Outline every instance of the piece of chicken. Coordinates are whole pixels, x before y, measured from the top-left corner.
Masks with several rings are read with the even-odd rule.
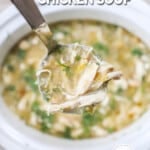
[[[86,46],[82,46],[78,44],[74,45],[73,43],[69,48],[65,49],[61,49],[54,53],[52,53],[46,63],[42,67],[37,74],[38,78],[38,82],[39,88],[45,99],[49,101],[47,105],[41,107],[50,112],[62,111],[69,108],[72,109],[83,107],[98,103],[105,99],[107,93],[106,90],[106,86],[108,82],[114,79],[118,79],[121,77],[121,73],[119,71],[115,71],[111,65],[104,61],[94,55],[92,48]]]

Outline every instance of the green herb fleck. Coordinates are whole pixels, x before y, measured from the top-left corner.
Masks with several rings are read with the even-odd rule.
[[[53,122],[54,120],[54,115],[50,114],[49,114],[45,111],[40,110],[40,106],[39,102],[35,101],[34,103],[33,101],[32,108],[31,106],[32,111],[36,113],[40,118],[41,116],[42,122],[49,123]]]
[[[47,91],[43,91],[42,95],[44,100],[48,102],[49,102],[51,98],[51,94],[49,94],[48,89],[44,89]]]
[[[38,86],[36,84],[36,78],[34,69],[32,67],[28,69],[24,72],[23,76],[25,81],[35,93],[36,92],[38,91]]]
[[[90,137],[91,135],[91,134],[90,130],[92,126],[101,122],[102,122],[103,118],[103,116],[97,111],[96,110],[93,114],[91,111],[91,113],[87,111],[84,111],[83,113],[82,120],[82,124],[84,131],[84,132],[83,136],[86,137]]]
[[[117,104],[116,100],[112,99],[112,101],[111,99],[109,105],[112,110],[115,110],[117,108]]]
[[[69,77],[71,74],[71,68],[67,66],[68,67],[66,67],[63,69]]]
[[[70,32],[61,28],[57,28],[53,30],[54,34],[60,33],[64,33],[62,34],[66,35],[70,34]]]
[[[34,101],[32,104],[31,109],[37,116],[41,118],[42,122],[41,123],[41,130],[45,132],[49,130],[50,129],[50,125],[54,122],[55,116],[51,114],[48,114],[47,112],[40,110],[40,103],[38,101]]]
[[[71,67],[61,63],[60,61],[57,61],[59,65],[63,68],[63,72],[64,70],[69,77],[71,74]]]
[[[93,115],[91,113],[85,112],[83,114],[82,122],[84,126],[92,126],[93,124]]]
[[[60,31],[65,35],[69,35],[71,33],[68,31],[64,30]]]
[[[48,112],[42,111],[41,110],[40,115],[41,117],[43,122],[48,123],[53,123],[54,121],[54,115],[50,114],[46,113]]]
[[[32,107],[31,108],[33,112],[38,113],[39,109],[39,102],[38,101],[34,101],[32,104]]]
[[[59,93],[60,92],[61,92],[60,88],[56,87],[58,88],[53,88],[53,92]]]
[[[98,43],[93,44],[93,47],[95,51],[100,53],[101,54],[108,54],[109,52],[109,48],[105,45],[101,43],[97,42]]]
[[[75,58],[76,61],[80,61],[81,60],[81,56],[77,55]]]
[[[143,54],[142,50],[139,48],[134,48],[134,50],[133,48],[131,52],[133,56],[136,56],[141,57]]]
[[[94,113],[86,112],[86,110],[83,114],[82,121],[83,126],[91,126],[96,124],[102,121],[103,119],[103,118],[100,113],[96,111]]]
[[[71,133],[71,128],[70,127],[66,127],[63,135],[64,138],[71,139],[72,138]]]
[[[116,92],[116,94],[121,95],[123,94],[123,89],[120,87],[119,87]]]
[[[15,86],[14,85],[10,85],[6,87],[5,90],[10,91],[11,91],[11,92],[16,90]]]
[[[41,124],[41,131],[46,132],[48,132],[50,128],[49,127],[48,125],[43,122]]]
[[[116,131],[116,129],[114,128],[110,127],[105,129],[109,132],[107,133],[112,133]]]
[[[7,69],[11,72],[15,71],[14,70],[14,67],[10,64],[7,64]]]
[[[24,59],[26,56],[26,51],[22,49],[20,49],[17,51],[17,55],[19,59]]]

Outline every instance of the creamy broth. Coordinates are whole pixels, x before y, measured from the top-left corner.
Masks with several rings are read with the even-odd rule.
[[[83,113],[79,115],[75,114],[71,114],[57,113],[49,115],[40,109],[40,106],[47,103],[47,100],[42,98],[37,85],[36,72],[39,66],[39,60],[43,57],[45,48],[37,36],[32,34],[24,38],[19,42],[15,46],[6,58],[1,69],[1,85],[3,88],[3,96],[6,103],[10,109],[18,115],[21,119],[25,121],[27,125],[31,126],[45,133],[56,136],[72,139],[77,139],[101,137],[108,135],[114,132],[118,131],[132,123],[140,117],[145,112],[149,109],[150,103],[150,73],[149,48],[137,37],[120,27],[104,23],[93,21],[70,21],[66,22],[62,22],[51,25],[52,32],[54,33],[54,38],[59,42],[68,43],[72,43],[76,42],[82,44],[92,46],[96,54],[114,66],[117,70],[121,70],[123,74],[123,78],[120,80],[115,82],[111,82],[108,87],[108,98],[100,104],[93,107],[88,107],[84,108]],[[55,94],[59,96],[60,89],[56,87],[54,90]],[[80,60],[79,56],[76,60]],[[67,73],[69,73],[67,69]]]

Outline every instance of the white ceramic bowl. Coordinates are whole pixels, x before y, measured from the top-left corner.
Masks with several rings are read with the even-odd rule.
[[[99,150],[115,150],[121,145],[128,145],[131,149],[140,150],[150,150],[150,112],[145,113],[145,115],[135,122],[128,127],[116,133],[111,135],[104,138],[96,139],[80,140],[74,141],[53,137],[42,133],[25,125],[19,118],[8,109],[3,100],[0,96],[0,144],[7,149],[22,150],[24,149],[29,150],[71,150],[92,150],[90,149]],[[150,12],[149,7],[145,5],[142,1],[136,1],[136,4],[133,0],[128,6],[86,6],[82,7],[72,6],[59,7],[57,6],[53,7],[47,6],[39,6],[47,21],[50,23],[63,20],[82,19],[90,19],[99,20],[119,25],[125,28],[140,37],[146,44],[150,46]],[[0,15],[0,65],[12,46],[23,36],[31,31],[28,25],[14,7],[12,7]]]

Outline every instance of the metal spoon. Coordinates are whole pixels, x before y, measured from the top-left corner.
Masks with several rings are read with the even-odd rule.
[[[67,49],[71,47],[74,47],[74,44],[60,44],[55,41],[52,36],[52,33],[48,25],[45,21],[39,10],[36,5],[34,1],[35,0],[11,0],[21,13],[29,24],[33,30],[39,37],[45,45],[47,48],[47,55],[43,61],[42,61],[44,65],[45,61],[49,58],[49,55],[53,52],[55,52],[58,48],[62,48],[62,47]],[[79,99],[73,99],[66,103],[55,105],[51,104],[49,105],[45,105],[46,109],[50,112],[54,112],[67,109],[70,108],[75,109],[73,108],[78,108],[88,106],[99,103],[101,100],[105,98],[106,94],[105,90],[107,85],[109,81],[114,79],[116,78],[120,78],[121,74],[120,72],[116,72],[110,71],[112,72],[112,76],[102,84],[100,88],[95,91],[87,94],[88,95],[83,95],[79,97],[77,98]],[[94,101],[93,102],[93,97],[97,97],[98,98]],[[83,46],[84,45],[78,45],[82,50]]]
[[[44,18],[41,14],[34,1],[35,0],[11,0],[12,2],[17,8],[24,17],[30,26],[36,34],[37,34],[44,44],[48,49],[48,54],[49,54],[53,51],[58,47],[62,45],[58,44],[54,39],[53,41],[52,33],[49,27]]]
[[[107,99],[107,85],[109,81],[113,80],[113,76],[111,79],[105,81],[101,86],[101,87],[96,90],[97,91],[91,92],[82,96],[80,96],[77,98],[70,99],[70,100],[61,104],[43,104],[41,107],[42,110],[46,111],[51,114],[52,113],[58,112],[73,113],[77,114],[81,112],[78,110],[82,110],[82,108],[89,106],[94,106],[98,104]],[[118,76],[120,79],[120,76],[116,75],[114,75],[114,79],[115,78]]]

